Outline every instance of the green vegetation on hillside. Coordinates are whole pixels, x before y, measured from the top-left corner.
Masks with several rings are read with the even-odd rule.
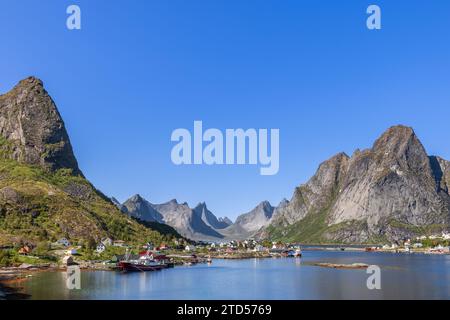
[[[131,243],[140,243],[150,241],[154,243],[168,242],[180,235],[167,228],[150,224],[146,226],[124,215],[102,194],[95,189],[84,177],[73,175],[71,169],[61,169],[55,172],[50,172],[40,167],[20,163],[10,158],[11,143],[0,137],[0,244],[37,243],[44,241],[55,241],[60,238],[65,237],[75,244],[90,240],[96,242],[106,237]],[[168,235],[161,235],[167,231]]]

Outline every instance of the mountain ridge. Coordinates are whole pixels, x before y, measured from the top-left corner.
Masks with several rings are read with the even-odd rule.
[[[206,203],[200,203],[194,208],[190,208],[187,203],[180,204],[176,199],[160,204],[153,204],[139,195],[134,195],[127,200],[121,205],[125,208],[121,211],[130,216],[150,222],[154,221],[166,224],[172,227],[182,235],[190,239],[197,240],[214,240],[223,239],[224,237],[218,230],[226,227],[226,223],[219,221],[207,208]]]
[[[219,220],[207,208],[205,203],[201,203],[193,209],[186,207],[186,214],[193,214],[222,236],[215,235],[202,238],[201,233],[196,239],[207,240],[240,240],[252,238],[288,241],[356,243],[393,241],[398,242],[405,238],[441,230],[449,230],[450,222],[450,162],[438,156],[429,156],[412,128],[400,125],[389,128],[376,139],[371,148],[362,150],[358,149],[350,156],[343,152],[338,153],[320,164],[316,172],[308,182],[297,187],[290,201],[283,199],[278,206],[273,206],[267,201],[263,201],[250,211],[238,216],[234,223],[224,226],[217,226]],[[177,215],[172,213],[171,222],[164,221],[175,228]]]
[[[297,241],[324,242],[346,242],[353,243],[397,241],[434,230],[448,230],[450,223],[450,202],[448,192],[448,161],[428,155],[425,149],[412,128],[400,125],[387,129],[375,142],[371,148],[361,151],[357,150],[350,158],[344,153],[339,153],[321,164],[313,177],[306,183],[296,188],[290,205],[276,214],[267,228],[258,236]]]

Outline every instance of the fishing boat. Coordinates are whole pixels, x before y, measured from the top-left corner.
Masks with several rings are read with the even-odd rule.
[[[158,260],[154,259],[154,255],[148,251],[140,254],[139,259],[135,260],[130,259],[130,256],[127,249],[127,254],[125,255],[125,259],[119,262],[118,265],[119,270],[126,272],[138,272],[157,271],[162,269],[172,267],[163,260],[158,259]]]
[[[300,249],[296,249],[295,252],[294,257],[298,258],[302,256],[302,251]]]
[[[167,267],[162,264],[160,264],[156,262],[150,263],[144,263],[133,261],[123,261],[119,262],[119,268],[121,271],[128,272],[138,272],[157,271]]]

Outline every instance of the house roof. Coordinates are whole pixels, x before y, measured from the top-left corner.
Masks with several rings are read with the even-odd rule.
[[[125,255],[117,255],[113,256],[112,261],[116,261],[115,260],[119,261],[126,260],[124,259],[128,256],[124,254]],[[141,257],[139,255],[131,254],[129,256],[130,261],[131,260],[137,260]]]
[[[66,256],[63,258],[63,262],[65,262],[65,263],[69,261],[73,261],[73,257],[71,256]]]

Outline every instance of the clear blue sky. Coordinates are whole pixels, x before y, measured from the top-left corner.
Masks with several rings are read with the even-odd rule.
[[[351,154],[357,148],[367,148],[389,126],[400,123],[413,126],[430,154],[438,154],[450,160],[449,120],[450,116],[450,1],[422,1],[407,0],[385,1],[216,0],[126,1],[2,0],[0,11],[0,92],[6,92],[22,78],[32,75],[40,77],[55,100],[66,123],[79,164],[86,176],[102,191],[122,201],[137,192],[156,204],[175,198],[193,205],[204,200],[215,214],[234,218],[265,199],[277,204],[283,197],[290,198],[296,185],[306,181],[315,171],[320,162],[341,151]],[[177,128],[191,128],[194,120],[202,120],[206,128],[280,128],[280,173],[275,176],[260,176],[258,166],[174,166],[170,159],[170,133]],[[382,31],[369,31],[365,25],[367,5],[375,3],[382,7]],[[82,31],[66,30],[66,7],[77,3],[82,9]]]

